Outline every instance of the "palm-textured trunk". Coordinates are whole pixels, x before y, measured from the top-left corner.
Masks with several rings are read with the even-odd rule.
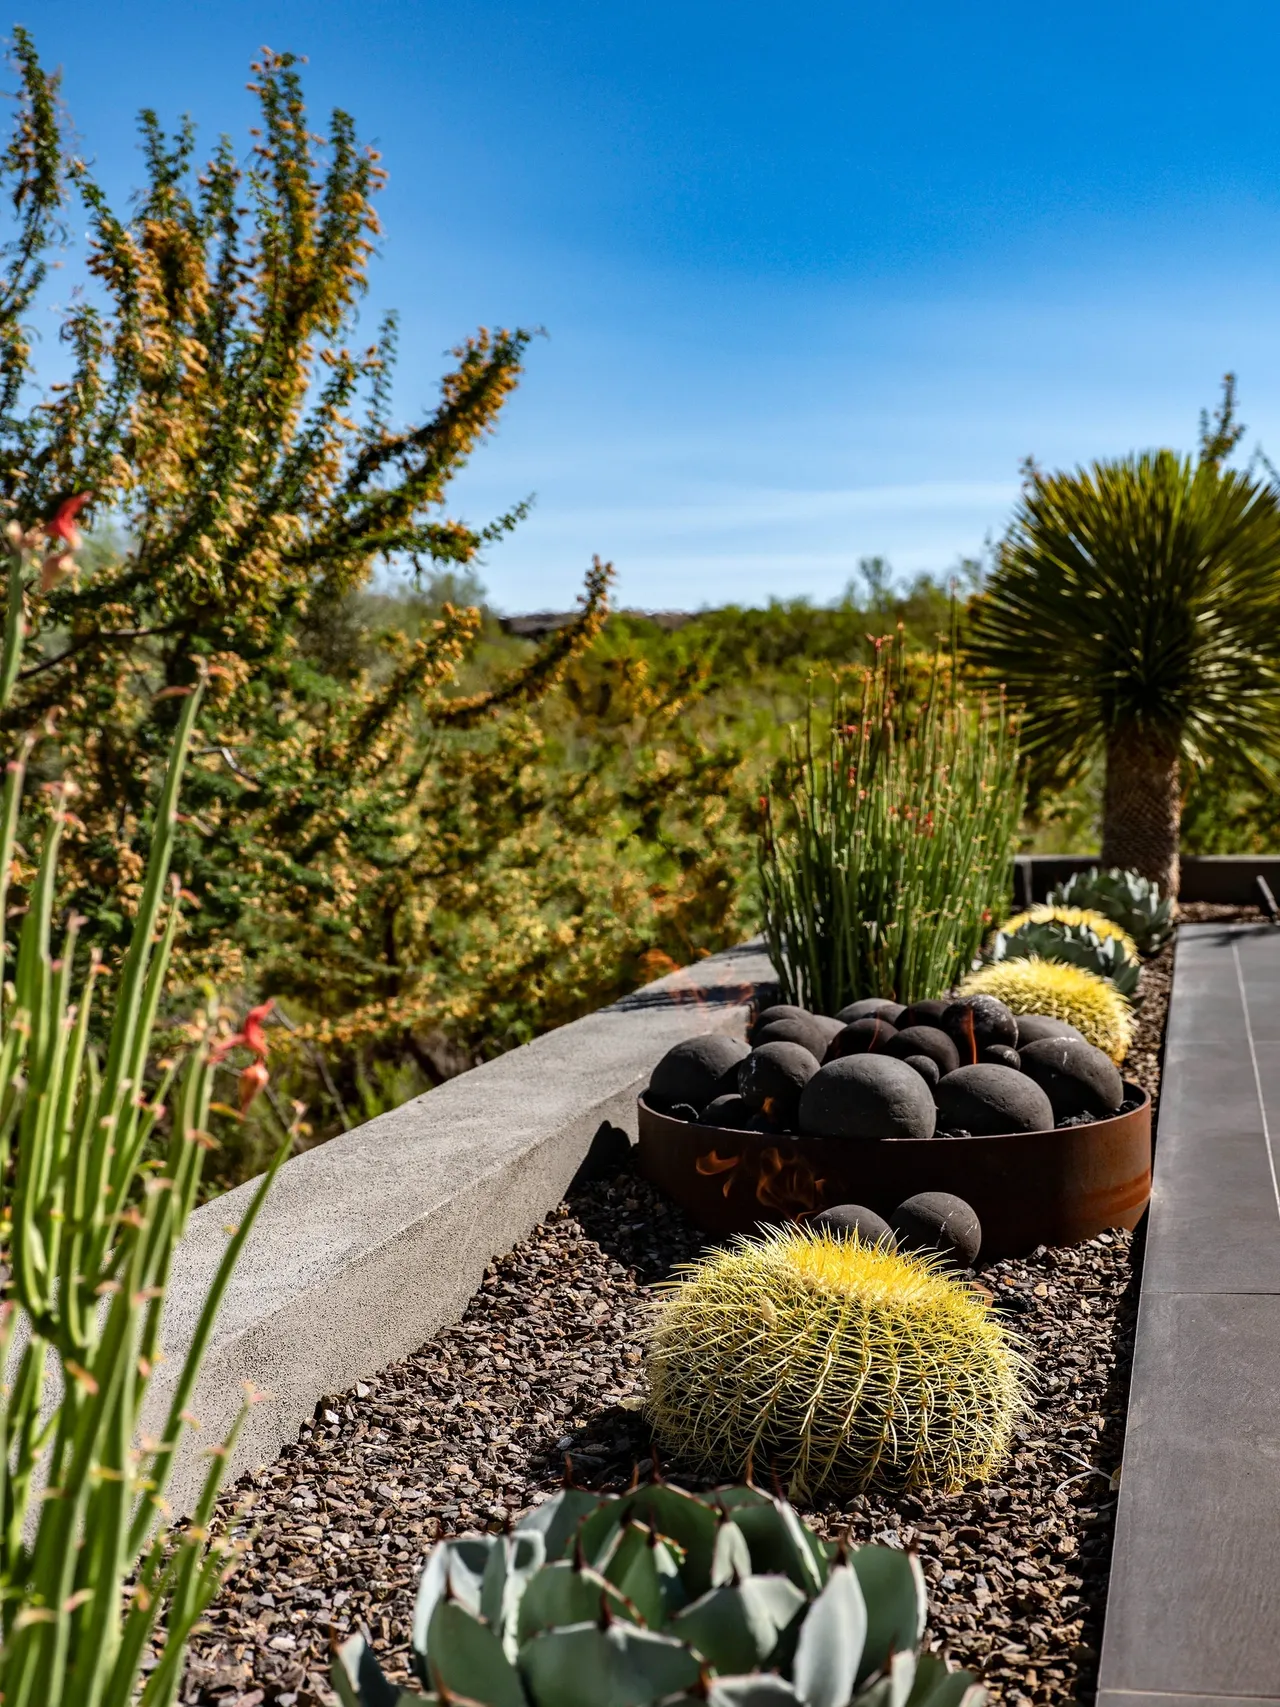
[[[1181,803],[1179,751],[1177,745],[1151,736],[1149,732],[1131,727],[1114,734],[1107,743],[1102,830],[1102,860],[1106,866],[1131,869],[1158,883],[1163,893],[1176,898],[1179,884],[1179,842]]]

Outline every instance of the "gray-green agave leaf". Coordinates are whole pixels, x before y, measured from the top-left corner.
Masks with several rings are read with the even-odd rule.
[[[542,1567],[545,1557],[545,1546],[542,1533],[534,1530],[499,1538],[490,1551],[481,1585],[480,1614],[499,1636],[508,1659],[514,1661],[519,1643],[517,1628],[520,1605],[530,1578]]]
[[[850,1565],[860,1584],[867,1614],[865,1638],[858,1673],[859,1683],[887,1666],[891,1654],[908,1650],[915,1652],[922,1638],[927,1617],[927,1594],[923,1575],[913,1555],[873,1544],[850,1552]]]
[[[808,1596],[816,1595],[825,1583],[829,1566],[828,1554],[821,1540],[802,1523],[791,1506],[751,1488],[724,1490],[718,1498],[746,1539],[753,1573],[782,1572]]]
[[[792,1674],[797,1689],[807,1707],[847,1707],[862,1663],[868,1626],[868,1612],[859,1578],[850,1566],[839,1563],[830,1572],[827,1582],[811,1606],[800,1629]]]
[[[770,1660],[779,1638],[806,1603],[804,1595],[785,1577],[773,1575],[752,1575],[733,1585],[717,1586],[679,1613],[670,1625],[670,1632],[691,1646],[715,1671],[723,1673],[745,1672]]]
[[[423,1701],[421,1696],[411,1696],[388,1681],[363,1636],[357,1634],[350,1638],[336,1651],[331,1669],[331,1681],[342,1707],[402,1707],[403,1703]]]
[[[986,1698],[985,1693],[968,1672],[951,1672],[937,1655],[929,1653],[920,1656],[911,1693],[906,1707],[981,1707]]]
[[[480,1703],[487,1707],[529,1707],[519,1675],[507,1657],[501,1640],[494,1630],[457,1600],[440,1599],[432,1612],[428,1634],[428,1682],[439,1692]]]
[[[519,1665],[533,1707],[643,1707],[697,1684],[700,1669],[697,1659],[684,1644],[668,1636],[618,1621],[603,1627],[597,1624],[571,1626],[536,1636],[521,1649]]]
[[[634,1609],[614,1586],[596,1571],[561,1560],[543,1567],[529,1579],[520,1602],[517,1623],[518,1643],[522,1645],[539,1632],[598,1619],[606,1609],[612,1617],[633,1618]]]
[[[706,1707],[803,1707],[802,1699],[791,1683],[781,1676],[766,1674],[752,1676],[720,1677],[712,1681],[707,1690]]]
[[[427,1665],[429,1627],[437,1602],[448,1594],[478,1615],[480,1611],[483,1581],[491,1555],[501,1542],[498,1536],[484,1535],[450,1539],[437,1546],[429,1556],[419,1584],[412,1629],[413,1668],[423,1683],[430,1683]]]

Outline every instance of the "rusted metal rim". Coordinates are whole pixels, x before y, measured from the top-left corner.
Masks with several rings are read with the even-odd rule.
[[[796,1219],[837,1204],[858,1202],[888,1218],[900,1202],[919,1192],[935,1190],[956,1194],[972,1205],[983,1227],[982,1258],[1023,1255],[1040,1245],[1072,1245],[1108,1229],[1135,1228],[1151,1195],[1151,1100],[1138,1085],[1125,1084],[1126,1094],[1142,1097],[1138,1108],[1092,1124],[1048,1132],[946,1140],[882,1142],[765,1135],[685,1122],[655,1110],[639,1098],[639,1162],[642,1174],[669,1195],[706,1234],[722,1236]]]

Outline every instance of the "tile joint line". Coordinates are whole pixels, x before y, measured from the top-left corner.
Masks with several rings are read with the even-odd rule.
[[[1232,940],[1232,952],[1243,1015],[1263,1133],[1277,1213],[1280,1217],[1280,1186],[1261,1081],[1241,960],[1237,941]]]

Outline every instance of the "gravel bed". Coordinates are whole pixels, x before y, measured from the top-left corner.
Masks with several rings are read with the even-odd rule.
[[[202,1707],[330,1707],[327,1673],[330,1636],[365,1628],[392,1676],[405,1682],[412,1603],[424,1552],[441,1535],[500,1525],[558,1487],[567,1454],[584,1485],[616,1488],[653,1465],[642,1415],[641,1341],[649,1285],[701,1249],[702,1239],[666,1199],[629,1173],[582,1186],[518,1247],[491,1267],[462,1321],[372,1380],[322,1402],[313,1423],[273,1466],[241,1483],[223,1502],[223,1519],[247,1539],[246,1555],[195,1641],[182,1701]],[[1137,1297],[1138,1250],[1130,1234],[1104,1235],[1083,1245],[990,1265],[979,1276],[1026,1341],[1039,1386],[999,1481],[947,1498],[871,1497],[815,1509],[810,1518],[827,1532],[917,1548],[931,1588],[930,1640],[951,1659],[981,1671],[995,1703],[1092,1701],[1109,1561]],[[1155,1094],[1172,962],[1169,949],[1144,968],[1138,1030],[1126,1072]]]

